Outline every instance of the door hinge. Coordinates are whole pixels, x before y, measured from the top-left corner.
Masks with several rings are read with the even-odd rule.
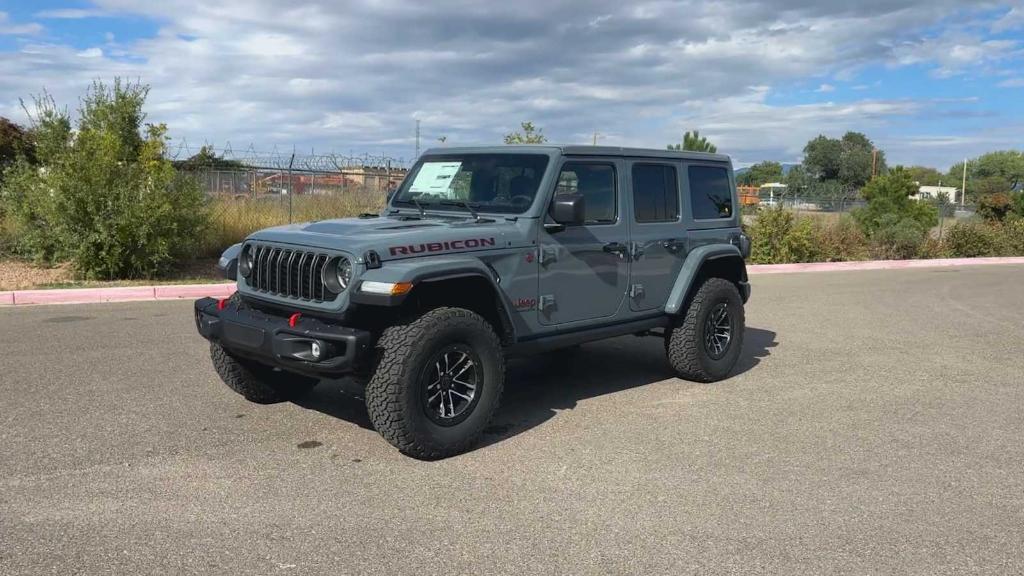
[[[630,297],[636,299],[641,299],[645,296],[645,291],[643,285],[639,283],[631,284],[629,293]]]
[[[643,256],[645,252],[643,244],[639,242],[630,242],[630,259],[633,261],[639,260]]]
[[[558,246],[541,246],[539,253],[540,264],[544,266],[558,259]]]
[[[540,311],[545,312],[555,307],[556,303],[555,296],[550,294],[548,295],[541,295],[539,299],[539,307]]]

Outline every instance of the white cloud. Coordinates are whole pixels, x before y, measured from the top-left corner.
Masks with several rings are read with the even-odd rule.
[[[1008,11],[1005,15],[993,24],[992,28],[993,32],[999,33],[1017,30],[1024,28],[1024,7],[1014,7]]]
[[[811,136],[854,129],[880,135],[921,128],[911,120],[937,104],[910,100],[866,98],[855,102],[796,105],[772,104],[773,88],[804,85],[812,78],[835,78],[870,90],[877,85],[857,75],[870,65],[924,65],[945,76],[1018,63],[1019,48],[1013,40],[985,38],[976,27],[931,32],[950,18],[969,19],[998,3],[955,0],[863,0],[855,5],[804,0],[663,1],[659,0],[564,2],[523,0],[513,3],[479,3],[466,0],[368,0],[299,6],[282,0],[97,0],[91,8],[42,11],[36,17],[83,18],[115,13],[150,19],[161,26],[156,36],[127,42],[124,32],[100,45],[74,48],[50,37],[0,53],[0,114],[20,116],[16,98],[45,88],[70,107],[93,78],[120,75],[150,82],[149,120],[169,123],[172,136],[195,142],[254,142],[258,148],[311,146],[410,156],[415,118],[421,119],[424,142],[447,134],[448,144],[493,143],[523,120],[534,120],[555,141],[589,141],[594,130],[602,134],[602,143],[659,147],[678,140],[684,128],[699,128],[725,149],[742,159],[793,159]],[[817,91],[828,93],[835,87],[823,83]]]
[[[835,86],[827,83],[822,83],[815,91],[819,93],[827,93],[835,91]]]
[[[0,11],[0,36],[5,35],[19,36],[26,35],[32,35],[37,34],[43,31],[43,27],[39,23],[16,24],[10,21],[9,13]]]
[[[36,12],[34,17],[44,19],[82,19],[89,18],[110,16],[111,13],[103,10],[91,9],[79,9],[70,8],[66,9],[53,9]]]
[[[1024,88],[1024,78],[1017,77],[1005,80],[999,83],[998,86],[1004,88]]]

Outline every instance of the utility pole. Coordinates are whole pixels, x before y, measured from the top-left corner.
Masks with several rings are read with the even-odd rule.
[[[418,158],[420,154],[420,121],[418,118],[416,121],[415,140],[416,138],[415,149],[415,157]]]
[[[963,176],[961,194],[961,209],[963,209],[965,204],[966,190],[967,167],[968,161],[966,157],[963,166]]]
[[[877,157],[877,152],[878,152],[877,148],[873,148],[872,153],[872,171],[871,175],[873,179],[876,175]]]
[[[592,145],[595,146],[597,145],[598,136],[598,132],[595,131],[593,134],[593,138]]]

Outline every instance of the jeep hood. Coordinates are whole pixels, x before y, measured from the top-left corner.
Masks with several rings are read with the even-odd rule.
[[[345,251],[358,257],[368,250],[376,250],[383,260],[422,255],[477,250],[483,248],[498,248],[519,245],[524,241],[515,223],[504,219],[475,221],[471,218],[428,217],[421,219],[393,216],[371,218],[346,218],[287,225],[260,230],[250,235],[248,240],[252,240]]]

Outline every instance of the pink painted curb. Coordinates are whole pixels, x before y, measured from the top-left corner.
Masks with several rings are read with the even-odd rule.
[[[60,289],[48,290],[26,290],[0,293],[0,306],[54,304],[74,304],[163,300],[208,297],[225,298],[235,291],[235,283],[228,284],[208,284],[115,287],[109,288]]]
[[[230,296],[236,289],[235,283],[209,284],[139,286],[104,288],[33,290],[0,292],[0,307],[23,305],[58,304],[74,304],[185,299],[207,297],[222,298]],[[747,270],[749,275],[812,272],[878,270],[983,265],[1024,265],[1024,257],[987,258],[971,258],[916,260],[870,261],[760,265],[748,265]]]
[[[880,270],[920,268],[963,266],[986,265],[1024,265],[1024,257],[985,257],[983,258],[962,258],[918,260],[894,260],[808,263],[753,265],[747,266],[748,275],[805,272]]]

